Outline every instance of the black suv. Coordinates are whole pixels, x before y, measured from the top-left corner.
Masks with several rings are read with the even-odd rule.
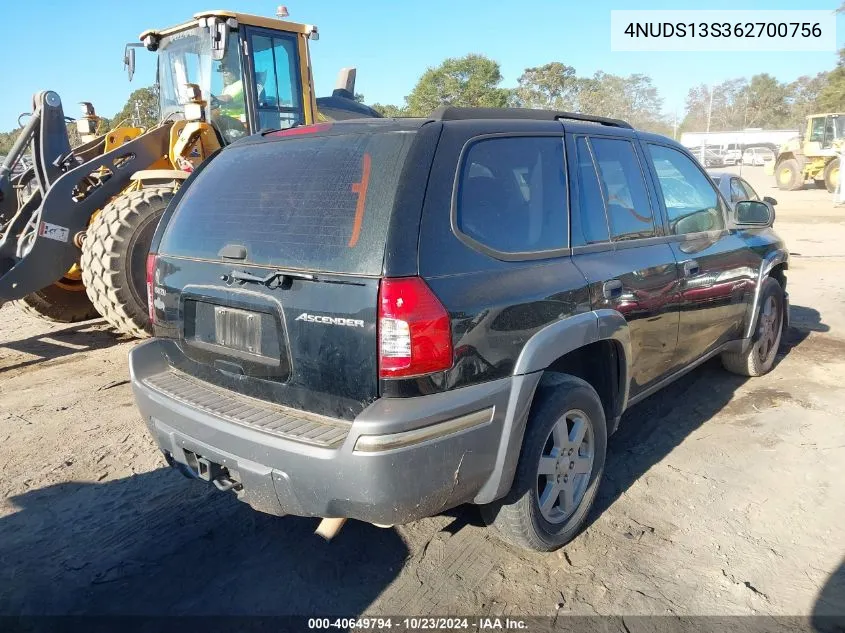
[[[143,418],[170,464],[232,492],[258,510],[278,515],[353,518],[378,524],[405,523],[468,502],[481,505],[484,517],[514,543],[540,550],[552,550],[571,540],[585,520],[602,477],[608,435],[614,432],[625,409],[717,353],[729,370],[750,376],[771,369],[788,313],[785,275],[787,250],[771,228],[774,210],[765,202],[747,201],[730,208],[692,155],[669,138],[636,131],[624,121],[549,111],[444,108],[428,119],[347,121],[266,133],[231,145],[197,171],[170,205],[157,231],[147,266],[149,306],[156,337],[130,352],[132,383]]]

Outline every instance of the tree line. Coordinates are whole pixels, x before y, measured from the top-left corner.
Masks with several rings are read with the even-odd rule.
[[[639,73],[622,76],[599,71],[591,76],[578,76],[575,68],[559,61],[525,69],[513,88],[503,88],[499,63],[482,55],[446,59],[441,65],[426,69],[402,105],[374,104],[374,108],[386,116],[425,116],[440,105],[494,107],[508,106],[562,110],[625,119],[637,128],[669,135],[683,131],[705,131],[709,125],[710,131],[723,131],[750,127],[769,128],[799,128],[808,113],[845,111],[845,50],[842,50],[837,66],[833,70],[800,77],[786,84],[765,72],[746,78],[731,79],[714,86],[698,85],[689,89],[682,118],[663,112],[663,100],[650,76]]]
[[[651,77],[641,72],[625,76],[599,71],[590,76],[579,76],[575,68],[562,62],[551,62],[544,65],[525,69],[513,87],[504,87],[499,63],[483,55],[471,54],[458,58],[450,58],[424,72],[402,104],[372,104],[384,117],[426,116],[441,105],[476,107],[526,107],[578,112],[623,119],[638,128],[672,136],[674,132],[707,130],[720,131],[751,127],[801,129],[803,119],[808,113],[845,111],[845,48],[833,70],[800,77],[793,82],[783,83],[768,73],[728,80],[714,86],[698,85],[689,89],[682,118],[663,112],[663,100]],[[158,94],[155,86],[134,90],[120,112],[102,122],[101,130],[127,124],[151,127],[158,123]],[[0,133],[0,155],[9,150],[20,130]],[[75,126],[69,125],[72,144],[77,141]],[[356,95],[356,100],[363,100],[363,95]]]
[[[372,106],[385,116],[426,116],[437,107],[444,105],[472,107],[518,107],[562,110],[625,119],[637,127],[671,134],[672,126],[661,114],[663,101],[651,78],[643,73],[624,76],[600,72],[588,77],[578,77],[575,68],[561,62],[552,62],[541,66],[525,69],[514,88],[501,87],[503,80],[498,62],[479,54],[471,54],[460,58],[449,58],[437,67],[426,69],[402,105],[376,103]]]

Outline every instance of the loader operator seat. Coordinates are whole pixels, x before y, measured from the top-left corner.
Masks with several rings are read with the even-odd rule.
[[[211,94],[211,122],[220,136],[223,143],[228,144],[247,134],[246,111],[244,96],[244,87],[239,67],[232,68],[221,62],[216,70],[222,74],[223,87],[219,95]]]

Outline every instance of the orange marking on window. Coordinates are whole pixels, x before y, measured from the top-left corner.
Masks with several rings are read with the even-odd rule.
[[[351,188],[353,193],[357,194],[357,201],[354,222],[351,236],[348,243],[348,247],[354,247],[358,241],[363,220],[364,213],[371,166],[371,157],[369,153],[364,153],[362,157],[362,173],[360,181],[352,183]]]

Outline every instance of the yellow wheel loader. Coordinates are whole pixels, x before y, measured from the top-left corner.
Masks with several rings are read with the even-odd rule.
[[[156,53],[160,123],[149,130],[124,126],[97,135],[98,118],[91,104],[83,104],[83,116],[75,122],[83,143],[71,148],[61,98],[49,90],[34,95],[32,115],[0,168],[0,304],[11,300],[30,313],[59,322],[73,322],[101,316],[120,332],[142,338],[149,330],[145,276],[145,263],[155,228],[169,201],[197,165],[209,158],[222,146],[259,131],[313,123],[317,120],[379,116],[374,110],[354,101],[354,69],[344,69],[332,97],[315,98],[309,52],[309,40],[318,39],[316,26],[227,11],[196,13],[192,20],[167,29],[144,31],[138,43],[128,44],[123,57],[131,81],[135,66],[135,48],[142,47]],[[15,176],[11,175],[30,146],[33,165]]]
[[[782,146],[774,163],[773,170],[777,186],[783,190],[794,190],[801,189],[807,180],[813,180],[818,187],[824,187],[830,192],[835,192],[839,181],[839,158],[845,138],[845,112],[808,115],[803,136],[791,139]]]

